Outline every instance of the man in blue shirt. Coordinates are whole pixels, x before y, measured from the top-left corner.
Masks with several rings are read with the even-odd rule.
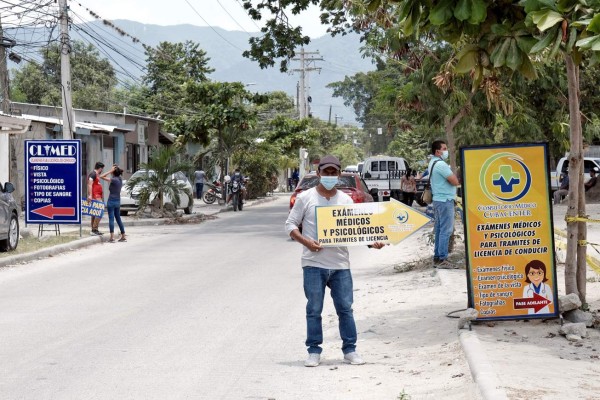
[[[448,164],[444,161],[448,159],[448,153],[447,144],[441,140],[437,140],[432,143],[431,150],[432,155],[428,169],[433,197],[434,223],[434,233],[435,237],[434,252],[434,267],[448,269],[457,267],[448,261],[448,251],[450,238],[454,230],[454,221],[456,188],[459,184],[458,178],[451,170]]]

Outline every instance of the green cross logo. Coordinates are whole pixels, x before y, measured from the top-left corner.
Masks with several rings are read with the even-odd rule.
[[[513,191],[513,185],[520,184],[520,174],[516,172],[513,172],[511,165],[501,165],[499,168],[499,173],[492,174],[492,182],[494,186],[500,187],[502,193],[508,193]]]

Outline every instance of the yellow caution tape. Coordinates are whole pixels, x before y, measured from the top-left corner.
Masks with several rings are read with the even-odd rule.
[[[600,275],[600,260],[586,253],[586,259],[587,263],[593,271]],[[568,237],[565,232],[555,227],[554,231],[556,236],[559,236],[558,240],[555,241],[555,245],[561,249],[566,250],[566,244],[560,239]],[[578,245],[583,246],[581,245],[590,244],[600,255],[600,252],[594,247],[599,245],[587,242],[588,241],[578,241]]]
[[[595,219],[587,218],[587,216],[578,216],[576,217],[565,217],[565,220],[567,223],[572,222],[585,222],[600,223],[600,219]]]

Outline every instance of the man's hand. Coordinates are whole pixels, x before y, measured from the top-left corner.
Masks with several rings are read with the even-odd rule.
[[[319,251],[324,248],[316,241],[311,239],[306,239],[304,245],[306,247],[311,251],[315,252],[319,252]]]
[[[323,247],[316,241],[303,236],[300,232],[299,229],[295,229],[290,233],[290,237],[297,242],[303,245],[313,252],[319,252]]]
[[[387,245],[386,243],[380,242],[376,242],[369,246],[372,248],[379,249],[380,249]]]

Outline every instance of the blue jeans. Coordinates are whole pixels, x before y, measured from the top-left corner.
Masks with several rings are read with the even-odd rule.
[[[203,188],[204,184],[202,183],[197,183],[195,184],[196,190],[196,197],[197,199],[201,199],[202,198]]]
[[[116,218],[120,231],[120,233],[123,234],[125,233],[124,225],[123,225],[120,214],[120,200],[113,200],[109,199],[107,203],[107,208],[109,216],[109,229],[110,233],[114,233],[114,221]]]
[[[449,241],[454,229],[454,217],[455,209],[453,200],[443,202],[441,201],[433,201],[434,216],[435,220],[434,227],[435,241],[434,246],[434,259],[445,260],[448,256],[448,251]]]
[[[307,335],[306,344],[309,353],[321,354],[322,350],[320,346],[323,341],[322,319],[321,315],[323,308],[325,288],[329,287],[333,301],[339,320],[339,330],[342,341],[342,350],[345,355],[356,350],[357,332],[352,308],[353,300],[353,283],[350,269],[337,270],[312,267],[303,267],[305,297],[307,298],[306,314],[307,324]]]

